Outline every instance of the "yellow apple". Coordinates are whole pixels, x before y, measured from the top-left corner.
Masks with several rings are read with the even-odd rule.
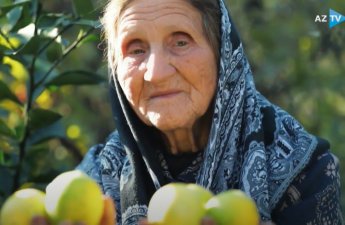
[[[150,225],[200,225],[201,221],[205,214],[205,210],[204,206],[208,199],[209,199],[213,196],[212,193],[202,187],[195,184],[172,183],[162,187],[156,191],[149,202],[147,220]]]
[[[46,217],[44,202],[45,194],[41,191],[31,188],[26,189],[18,190],[9,197],[5,202],[1,210],[0,217],[0,225],[30,225],[31,219],[35,216],[39,216]]]
[[[259,215],[256,206],[255,202],[242,191],[233,189],[219,194],[213,197],[207,202],[205,206],[206,210],[206,215],[210,217],[219,225],[259,225]]]
[[[86,225],[98,225],[102,217],[104,205],[101,189],[97,183],[83,172],[76,170],[63,173],[56,177],[46,188],[46,197],[45,204],[48,215],[52,222],[56,224],[63,221],[76,222],[82,222]]]

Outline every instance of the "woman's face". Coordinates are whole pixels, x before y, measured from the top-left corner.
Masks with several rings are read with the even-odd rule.
[[[118,40],[116,44],[117,58],[117,76],[119,83],[132,107],[141,120],[148,125],[152,125],[163,131],[173,130],[183,128],[190,128],[207,110],[215,92],[217,76],[217,66],[215,55],[203,33],[201,14],[185,0],[134,0],[121,15],[118,26]]]

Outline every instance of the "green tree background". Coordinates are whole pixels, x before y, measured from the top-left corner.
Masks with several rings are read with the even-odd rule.
[[[0,167],[0,205],[16,189],[26,187],[44,188],[56,175],[64,171],[73,169],[80,161],[90,146],[104,141],[106,137],[116,126],[113,121],[108,97],[107,68],[103,52],[105,47],[100,38],[101,31],[98,19],[105,4],[105,0],[72,0],[56,1],[22,0],[0,0]],[[315,23],[315,15],[327,15],[330,8],[345,14],[345,5],[341,0],[321,1],[308,0],[296,3],[296,1],[252,0],[236,1],[228,0],[233,19],[244,43],[244,47],[250,61],[258,89],[270,100],[283,108],[298,119],[309,131],[330,141],[332,151],[340,160],[342,191],[342,205],[345,209],[345,164],[344,140],[345,134],[345,23],[330,29],[326,23]]]

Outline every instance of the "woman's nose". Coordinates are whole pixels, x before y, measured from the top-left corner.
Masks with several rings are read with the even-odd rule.
[[[144,76],[144,80],[146,81],[153,82],[157,82],[162,81],[168,78],[173,75],[176,71],[175,67],[171,64],[169,57],[167,54],[160,50],[161,51],[151,51],[149,56],[148,57],[146,65],[146,70]]]

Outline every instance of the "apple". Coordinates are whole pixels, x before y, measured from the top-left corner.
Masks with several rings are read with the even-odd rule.
[[[32,217],[38,216],[45,217],[46,215],[44,201],[45,196],[44,192],[36,189],[31,188],[22,189],[17,191],[10,196],[5,202],[1,210],[0,217],[0,225],[30,225]]]
[[[213,196],[211,192],[200,186],[195,184],[174,183],[170,183],[162,187],[155,192],[151,199],[149,203],[147,216],[148,224],[153,225],[200,225],[201,221],[205,214],[205,210],[204,206],[207,201]]]
[[[104,204],[102,192],[100,186],[91,178],[81,171],[76,170],[65,172],[56,177],[46,188],[46,195],[45,204],[48,216],[54,224],[57,224],[64,221],[75,222],[81,222],[86,225],[98,225],[103,214]]]
[[[206,215],[213,219],[218,225],[259,225],[259,215],[256,206],[255,202],[242,191],[237,189],[233,189],[219,194],[209,199],[205,206],[206,210]]]

